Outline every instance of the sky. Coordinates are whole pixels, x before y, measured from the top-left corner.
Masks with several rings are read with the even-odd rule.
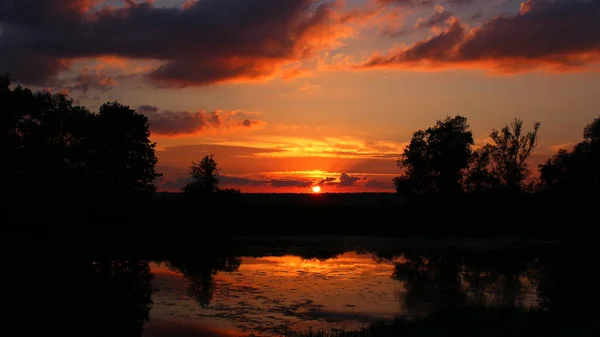
[[[36,89],[69,94],[75,102],[95,112],[105,102],[118,100],[148,117],[162,178],[156,183],[161,191],[177,191],[187,182],[190,164],[211,153],[219,164],[222,186],[248,192],[310,192],[312,187],[319,184],[324,192],[393,192],[393,177],[401,173],[395,163],[414,131],[428,128],[438,120],[459,114],[468,118],[477,146],[487,143],[489,133],[520,117],[529,129],[535,121],[541,122],[541,141],[530,161],[533,169],[560,148],[568,148],[582,139],[583,127],[600,115],[600,0],[153,0],[3,0],[0,4],[0,72],[9,72],[16,83]]]

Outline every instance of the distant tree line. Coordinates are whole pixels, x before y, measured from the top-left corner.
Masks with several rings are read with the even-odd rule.
[[[595,119],[584,128],[583,140],[570,151],[562,149],[543,164],[538,167],[540,175],[538,180],[533,179],[527,160],[539,143],[540,122],[534,122],[532,130],[524,132],[522,120],[515,119],[500,130],[493,130],[489,135],[492,142],[475,149],[472,133],[465,117],[459,115],[439,121],[433,126],[425,130],[419,130],[415,132],[409,144],[403,152],[397,164],[404,171],[402,175],[394,179],[398,193],[416,196],[431,196],[454,197],[458,195],[477,195],[495,193],[514,195],[537,192],[550,193],[568,193],[582,195],[588,193],[598,193],[600,185],[600,117]]]

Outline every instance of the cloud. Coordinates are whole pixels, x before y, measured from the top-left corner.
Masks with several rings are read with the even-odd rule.
[[[496,71],[511,72],[530,70],[544,67],[560,71],[576,70],[600,61],[600,35],[592,33],[600,30],[600,1],[563,0],[553,1],[536,1],[530,0],[523,5],[520,12],[513,16],[497,16],[476,29],[469,30],[457,19],[453,20],[449,28],[434,37],[416,43],[412,46],[387,55],[376,55],[356,68],[361,69],[381,67],[408,68],[437,68],[471,66],[491,68]]]
[[[315,184],[318,185],[325,185],[334,183],[336,180],[336,178],[334,177],[328,177],[320,180]]]
[[[44,84],[67,69],[75,59],[109,56],[145,60],[159,60],[161,64],[147,74],[147,79],[157,86],[164,87],[198,86],[227,81],[260,80],[278,75],[284,65],[306,59],[319,50],[337,45],[340,39],[351,35],[352,31],[345,25],[349,18],[339,11],[341,2],[330,0],[290,0],[273,2],[269,0],[207,0],[188,2],[182,7],[155,7],[151,1],[142,2],[128,1],[126,6],[117,8],[106,6],[98,8],[100,1],[82,0],[3,0],[0,5],[0,25],[4,31],[0,37],[0,71],[9,71],[18,82],[29,84]]]
[[[375,0],[378,2],[383,5],[405,6],[415,7],[420,6],[432,6],[435,4],[435,0]]]
[[[72,91],[81,91],[83,95],[86,95],[90,89],[94,89],[102,91],[105,91],[113,88],[116,83],[115,79],[111,77],[106,75],[103,69],[93,69],[83,68],[82,72],[73,79],[74,84],[68,88]]]
[[[313,186],[327,186],[340,188],[359,187],[382,189],[393,189],[394,185],[391,179],[384,180],[368,178],[363,175],[353,175],[342,172],[339,176],[322,178],[316,181],[308,178],[277,178],[255,179],[243,177],[224,175],[220,175],[220,185],[225,188],[230,187],[239,188],[256,187],[260,187],[276,189],[295,188],[307,189]],[[162,191],[180,191],[186,184],[190,182],[190,178],[186,176],[177,178],[160,179],[155,182],[156,186]]]
[[[225,176],[221,176],[220,178],[220,182],[222,185],[226,185],[249,186],[264,186],[268,185],[268,181],[262,180],[255,180],[247,178],[241,177]]]
[[[446,0],[442,1],[443,4],[452,6],[461,7],[470,5],[478,1],[479,0]]]
[[[370,179],[366,182],[365,186],[367,187],[383,189],[395,189],[395,186],[392,179],[386,180],[380,180]]]
[[[431,28],[429,29],[437,28],[441,24],[448,23],[453,16],[453,14],[446,10],[441,6],[437,5],[434,7],[435,11],[429,18],[423,19],[424,18],[419,18],[412,29],[387,29],[383,31],[384,35],[391,37],[400,37],[412,32],[422,29]]]
[[[158,135],[170,136],[187,135],[194,135],[206,130],[213,130],[234,129],[239,130],[259,128],[265,125],[265,121],[249,119],[243,111],[212,111],[210,112],[202,110],[192,112],[186,111],[159,111],[160,109],[154,106],[146,105],[137,107],[136,111],[148,117],[150,128],[153,134]]]
[[[340,181],[339,186],[342,187],[351,186],[353,185],[357,182],[366,178],[362,177],[351,176],[345,173],[342,173],[340,176]]]
[[[349,187],[354,185],[360,182],[365,183],[369,180],[366,177],[362,176],[350,175],[346,173],[342,173],[337,177],[329,177],[323,178],[316,183],[315,185],[323,186],[327,185],[341,187]]]
[[[450,19],[453,15],[451,12],[447,11],[441,6],[435,6],[435,12],[430,17],[424,20],[420,18],[415,25],[415,29],[427,28],[431,28],[437,26],[442,23],[444,23]]]
[[[278,188],[292,187],[307,188],[313,185],[312,181],[303,180],[289,179],[279,179],[275,180],[270,180],[271,186],[271,187]]]
[[[343,158],[353,158],[394,159],[398,158],[406,144],[389,141],[368,141],[353,137],[328,137],[320,139],[289,136],[258,136],[244,141],[225,141],[214,144],[234,146],[248,146],[258,148],[276,149],[279,151],[257,153],[257,156],[264,157],[320,157]]]
[[[244,177],[240,177],[224,175],[220,175],[220,185],[223,187],[254,187],[259,186],[278,189],[283,188],[308,188],[314,185],[314,181],[306,179],[287,178],[273,179],[252,179]],[[180,177],[178,178],[162,179],[155,182],[159,190],[172,191],[180,191],[186,184],[190,182],[190,177]]]

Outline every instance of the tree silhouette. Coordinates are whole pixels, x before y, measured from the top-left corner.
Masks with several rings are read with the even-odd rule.
[[[219,169],[218,165],[214,159],[214,154],[203,157],[199,162],[193,162],[189,169],[190,169],[191,182],[190,182],[183,188],[183,192],[188,195],[203,194],[208,194],[217,192],[219,189],[219,184],[220,180],[219,175]]]
[[[102,105],[91,126],[90,131],[92,144],[87,148],[95,149],[89,155],[89,172],[98,177],[95,182],[102,186],[111,194],[134,193],[148,195],[156,190],[153,181],[160,176],[154,169],[157,159],[154,152],[155,144],[149,141],[150,134],[147,117],[137,113],[132,109],[117,102],[110,102]]]
[[[600,187],[600,117],[598,117],[584,128],[583,141],[577,144],[571,152],[562,149],[545,163],[539,166],[541,182],[545,188],[551,191],[597,191]]]
[[[491,154],[487,146],[473,152],[467,170],[466,170],[463,183],[465,192],[470,193],[481,193],[496,188],[500,187],[500,181],[494,173],[490,170],[491,160]]]
[[[229,254],[217,255],[210,252],[206,252],[200,256],[192,258],[177,258],[166,261],[166,265],[172,270],[182,273],[189,281],[188,290],[189,295],[194,298],[201,307],[207,307],[210,303],[214,295],[216,288],[214,281],[214,276],[219,272],[234,272],[238,270],[241,264],[241,258]]]
[[[42,92],[35,93],[19,86],[11,90],[9,77],[3,74],[0,78],[0,111],[2,139],[1,149],[5,164],[1,167],[7,182],[5,191],[14,195],[29,198],[43,198],[49,200],[56,197],[80,199],[115,197],[150,196],[155,189],[153,182],[159,175],[155,170],[156,158],[154,152],[155,143],[150,142],[147,118],[128,107],[115,102],[102,105],[99,112],[95,114],[82,107],[73,105],[73,101],[65,95]]]
[[[447,306],[458,306],[463,304],[466,299],[465,293],[460,284],[459,274],[462,268],[462,263],[459,255],[413,251],[408,251],[403,254],[404,261],[396,263],[392,274],[392,278],[403,283],[405,290],[401,295],[401,301],[404,308],[409,314],[416,315],[426,313],[432,309]]]
[[[193,162],[189,169],[191,180],[182,190],[184,196],[191,199],[209,196],[213,196],[217,194],[220,196],[236,196],[240,194],[240,191],[235,189],[221,189],[219,173],[220,169],[214,158],[214,154],[203,157],[199,162]]]
[[[500,188],[505,188],[512,191],[521,191],[525,188],[524,183],[530,173],[526,161],[539,142],[538,131],[540,126],[539,122],[534,123],[534,130],[523,134],[521,120],[516,119],[499,131],[494,129],[489,137],[494,141],[473,152],[463,178],[463,185],[466,192],[477,193]]]
[[[416,194],[431,194],[435,193],[452,194],[460,193],[461,189],[460,182],[461,172],[467,166],[471,153],[471,146],[474,142],[466,117],[458,115],[437,121],[436,125],[425,130],[416,131],[397,164],[400,168],[405,170],[405,174],[394,179],[398,192],[406,191]]]
[[[522,190],[523,183],[530,173],[526,161],[531,154],[533,150],[539,143],[538,131],[540,126],[539,122],[534,123],[533,130],[523,134],[522,129],[523,122],[518,119],[514,119],[511,123],[500,130],[493,130],[490,136],[494,143],[487,145],[484,149],[489,152],[491,168],[492,172],[502,185],[510,190]]]

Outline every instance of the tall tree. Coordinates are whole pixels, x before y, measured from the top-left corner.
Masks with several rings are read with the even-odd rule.
[[[435,193],[454,194],[461,192],[461,172],[467,167],[471,153],[471,147],[474,143],[472,133],[465,117],[458,115],[435,122],[435,126],[431,127],[426,130],[419,130],[414,133],[410,143],[405,149],[397,164],[400,168],[405,170],[404,174],[395,179],[398,192],[408,192],[416,194],[431,194]]]
[[[489,137],[493,140],[493,144],[488,144],[484,149],[489,152],[491,169],[492,173],[500,182],[505,187],[511,190],[521,190],[524,186],[524,182],[530,173],[526,161],[530,156],[532,152],[539,143],[538,131],[540,127],[539,121],[534,123],[533,130],[523,133],[522,127],[524,123],[519,119],[515,119],[511,123],[500,130],[493,130]]]
[[[148,195],[156,190],[153,181],[161,175],[154,170],[157,160],[154,151],[156,144],[150,141],[150,135],[147,117],[137,113],[128,106],[115,102],[103,104],[90,127],[91,127],[88,147],[93,150],[89,155],[89,164],[88,168],[92,174],[98,176],[96,187],[109,193],[121,193],[125,192],[144,195]]]

